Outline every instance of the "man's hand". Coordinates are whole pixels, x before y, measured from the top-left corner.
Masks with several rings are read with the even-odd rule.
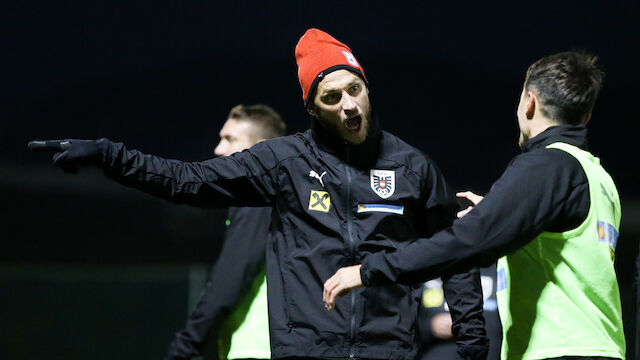
[[[28,143],[29,150],[44,151],[54,151],[53,164],[65,170],[63,171],[73,173],[77,172],[79,166],[87,166],[97,164],[101,159],[102,154],[105,152],[109,142],[107,139],[91,140],[83,140],[72,139],[68,140],[36,140]]]
[[[483,200],[484,197],[476,194],[470,191],[465,191],[467,192],[460,192],[455,194],[459,198],[465,198],[472,202],[475,206],[476,205]],[[473,209],[473,206],[470,206],[465,209],[457,213],[457,218],[461,218],[463,217]]]
[[[335,306],[335,301],[336,297],[345,295],[352,289],[362,287],[362,282],[360,272],[361,264],[357,265],[345,267],[340,269],[330,278],[324,283],[323,300],[327,309],[330,310]]]

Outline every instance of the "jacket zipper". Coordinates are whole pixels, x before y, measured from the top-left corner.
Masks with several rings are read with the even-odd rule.
[[[355,260],[355,241],[353,237],[352,226],[352,216],[351,193],[351,176],[348,163],[349,161],[349,150],[347,147],[346,152],[346,157],[347,163],[345,166],[347,177],[347,199],[346,203],[347,211],[346,215],[347,223],[347,227],[350,245],[350,255],[352,260]],[[350,354],[350,358],[355,358],[355,294],[352,290],[350,296],[351,300],[350,323],[350,337],[351,343]]]

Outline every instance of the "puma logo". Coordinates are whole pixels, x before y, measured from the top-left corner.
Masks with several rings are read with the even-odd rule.
[[[322,178],[326,173],[326,171],[324,171],[321,175],[317,175],[319,174],[313,170],[310,170],[309,175],[307,176],[312,177],[318,179],[324,189],[324,184]]]

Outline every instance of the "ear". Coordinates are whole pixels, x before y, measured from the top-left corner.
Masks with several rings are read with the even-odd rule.
[[[582,125],[583,123],[583,125],[587,125],[591,118],[592,114],[593,113],[589,113],[583,121]]]
[[[535,113],[537,101],[537,97],[536,96],[532,91],[528,91],[526,95],[527,99],[526,98],[525,113],[527,119],[532,119]]]

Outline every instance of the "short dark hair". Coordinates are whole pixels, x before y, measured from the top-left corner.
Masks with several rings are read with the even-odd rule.
[[[592,111],[602,85],[604,74],[596,65],[597,57],[590,54],[579,52],[563,52],[542,58],[534,63],[528,68],[525,83],[525,91],[534,91],[541,101],[540,107],[542,114],[554,120],[573,125],[581,124]]]
[[[228,118],[236,120],[248,121],[257,126],[260,130],[259,138],[269,139],[285,135],[286,131],[286,126],[281,117],[274,109],[266,105],[260,104],[246,106],[241,104],[233,107],[230,111]]]

